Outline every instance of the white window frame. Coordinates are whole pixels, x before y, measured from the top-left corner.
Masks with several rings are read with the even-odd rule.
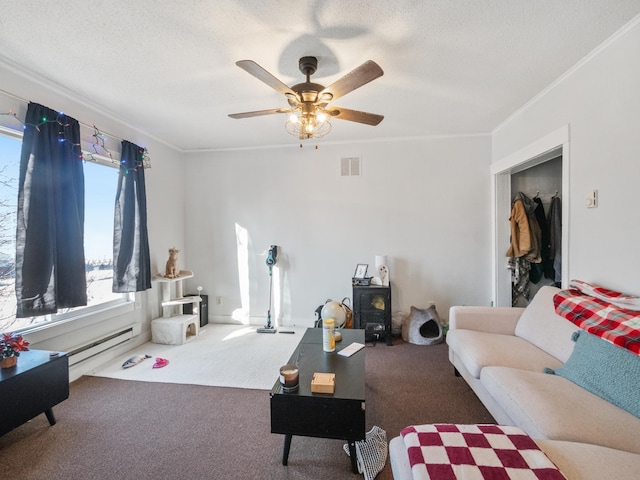
[[[70,331],[97,323],[103,320],[134,311],[139,304],[134,293],[123,293],[120,298],[94,305],[77,308],[70,312],[42,315],[47,319],[35,325],[23,327],[12,331],[22,334],[33,334],[66,324],[70,327]],[[97,154],[83,151],[85,159],[109,168],[119,168],[119,164],[111,159]],[[0,125],[0,135],[7,136],[22,141],[24,132],[11,129]],[[81,325],[75,324],[81,321]]]

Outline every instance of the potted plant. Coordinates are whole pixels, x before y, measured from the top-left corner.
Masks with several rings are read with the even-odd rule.
[[[29,342],[25,341],[21,334],[7,333],[3,333],[0,339],[0,368],[9,368],[15,366],[17,362],[17,359],[22,351],[28,351]]]

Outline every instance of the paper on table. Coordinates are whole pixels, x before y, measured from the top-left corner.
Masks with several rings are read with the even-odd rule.
[[[338,352],[338,354],[347,357],[349,357],[361,349],[365,347],[365,346],[366,345],[355,342],[351,344]]]

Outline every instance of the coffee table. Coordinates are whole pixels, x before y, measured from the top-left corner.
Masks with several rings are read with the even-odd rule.
[[[308,328],[288,363],[297,365],[299,369],[299,389],[293,392],[284,392],[278,379],[271,390],[271,433],[285,434],[282,464],[287,466],[290,447],[293,435],[346,440],[348,442],[352,469],[353,473],[358,473],[355,448],[355,442],[365,438],[365,348],[350,357],[341,356],[336,353],[354,342],[365,344],[364,329],[341,329],[343,340],[336,343],[336,352],[330,353],[324,352],[322,346],[322,328]],[[311,393],[311,380],[315,372],[324,373],[335,373],[335,390],[333,394]]]

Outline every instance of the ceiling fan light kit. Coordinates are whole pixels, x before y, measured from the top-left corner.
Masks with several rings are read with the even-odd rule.
[[[306,81],[289,87],[256,63],[250,60],[244,60],[236,62],[238,66],[254,76],[285,96],[290,108],[286,110],[282,108],[232,114],[228,116],[236,119],[281,113],[289,114],[285,127],[287,132],[301,140],[317,139],[323,137],[331,131],[331,119],[335,118],[374,126],[379,124],[385,116],[336,107],[327,108],[330,101],[334,100],[358,88],[383,75],[382,69],[374,62],[370,60],[348,73],[328,87],[310,81],[310,77],[316,72],[318,62],[316,57],[306,56],[299,59],[299,69],[306,77]]]
[[[328,114],[321,108],[310,105],[303,104],[291,112],[285,126],[287,132],[301,140],[304,140],[324,137],[331,129],[331,125]]]

